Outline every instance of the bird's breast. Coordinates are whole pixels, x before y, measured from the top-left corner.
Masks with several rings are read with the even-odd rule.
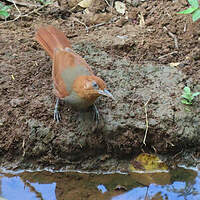
[[[73,109],[83,111],[88,109],[94,102],[95,101],[89,101],[86,99],[81,98],[75,91],[72,91],[69,96],[65,97],[64,100],[66,103],[70,105]]]

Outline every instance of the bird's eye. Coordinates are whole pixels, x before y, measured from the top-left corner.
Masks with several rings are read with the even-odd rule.
[[[100,89],[99,88],[98,84],[94,81],[92,83],[92,87],[96,89]]]

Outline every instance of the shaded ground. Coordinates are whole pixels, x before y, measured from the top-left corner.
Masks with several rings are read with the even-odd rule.
[[[50,5],[37,12],[21,18],[13,22],[8,22],[0,25],[0,97],[0,154],[3,162],[8,161],[16,162],[22,167],[53,166],[60,167],[72,164],[79,168],[97,168],[111,157],[120,158],[127,156],[132,156],[142,151],[175,155],[185,149],[194,148],[194,155],[197,159],[199,155],[199,109],[198,98],[193,107],[186,107],[180,103],[180,98],[184,85],[188,85],[194,91],[200,91],[199,79],[200,73],[199,63],[200,55],[199,47],[200,27],[199,22],[193,23],[190,16],[176,15],[177,12],[187,7],[186,1],[147,1],[135,6],[126,3],[128,19],[112,10],[105,4],[100,4],[106,8],[106,16],[95,21],[90,15],[86,16],[79,12],[68,13],[69,5],[63,5],[61,9]],[[82,55],[92,67],[96,74],[102,77],[118,101],[114,102],[108,99],[98,99],[97,104],[102,116],[101,122],[96,132],[92,131],[94,125],[91,119],[90,113],[78,113],[69,109],[66,105],[62,105],[62,122],[58,124],[53,121],[53,113],[55,98],[52,93],[51,62],[49,58],[34,40],[35,29],[42,24],[51,24],[63,30],[71,41],[76,52]],[[112,23],[94,27],[94,23],[107,21],[113,19]],[[143,143],[144,135],[147,128],[146,119],[149,123],[146,141],[146,147]],[[117,161],[111,160],[106,168],[119,165]],[[79,22],[85,22],[88,27],[93,27],[87,32],[85,26]],[[30,8],[20,7],[22,12],[29,12]],[[93,7],[92,13],[101,13],[98,8]],[[146,113],[144,107],[146,102],[148,107]],[[168,65],[175,62],[176,67]]]

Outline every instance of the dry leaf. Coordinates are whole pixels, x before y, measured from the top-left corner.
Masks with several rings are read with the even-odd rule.
[[[103,23],[109,22],[111,20],[112,16],[110,13],[97,13],[95,14],[91,12],[90,12],[86,14],[85,17],[86,24],[89,26],[91,25]]]
[[[117,12],[123,15],[125,14],[126,8],[125,4],[123,2],[117,1],[115,3],[115,8]]]
[[[138,171],[155,171],[168,170],[168,168],[166,164],[160,160],[157,156],[152,154],[142,153],[137,158],[132,161],[129,167],[129,168],[131,172]]]
[[[93,0],[82,0],[82,1],[78,3],[78,7],[79,6],[83,8],[87,8],[91,5]]]
[[[78,4],[79,2],[80,4],[81,0],[68,0],[67,3],[70,9],[77,6]],[[59,0],[62,1],[64,0]]]

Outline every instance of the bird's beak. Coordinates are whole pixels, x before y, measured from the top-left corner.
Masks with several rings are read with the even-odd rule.
[[[98,90],[98,93],[104,96],[106,96],[112,98],[114,101],[115,99],[113,96],[108,90],[104,89],[105,90]]]

